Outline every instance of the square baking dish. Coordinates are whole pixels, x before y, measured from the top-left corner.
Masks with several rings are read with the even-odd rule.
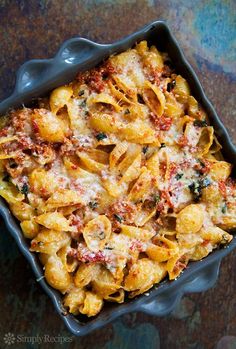
[[[95,66],[113,54],[125,51],[141,40],[147,40],[149,45],[154,44],[159,50],[167,52],[173,62],[177,72],[181,74],[189,83],[193,96],[198,100],[206,111],[210,121],[223,148],[222,152],[226,160],[236,165],[236,150],[225,128],[205,94],[196,75],[184,56],[177,42],[166,24],[161,21],[155,21],[136,32],[112,44],[99,44],[83,38],[72,38],[64,43],[54,58],[42,60],[32,60],[25,63],[19,70],[17,74],[15,90],[11,96],[0,103],[0,116],[10,109],[26,105],[34,99],[45,95],[51,90],[72,80],[78,72],[87,70]],[[62,304],[62,296],[48,285],[44,279],[42,267],[37,256],[29,250],[29,244],[23,236],[19,225],[9,210],[5,202],[0,198],[0,214],[3,218],[10,232],[16,241],[20,249],[30,264],[38,281],[49,296],[54,304],[56,310],[68,328],[74,335],[81,336],[101,327],[123,314],[135,311],[143,312],[157,316],[163,316],[171,312],[184,294],[190,292],[199,292],[204,291],[213,286],[217,280],[220,263],[223,257],[231,252],[236,246],[236,236],[228,246],[214,251],[202,261],[191,262],[181,276],[176,281],[169,281],[165,280],[151,289],[148,293],[139,296],[132,300],[128,299],[122,304],[106,304],[100,314],[93,318],[88,319],[84,316],[75,316],[67,313]]]

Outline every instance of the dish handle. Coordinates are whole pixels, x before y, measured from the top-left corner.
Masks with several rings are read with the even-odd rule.
[[[29,60],[20,67],[16,75],[16,79],[15,88],[12,94],[6,99],[0,102],[0,116],[7,112],[9,109],[19,107],[35,98],[39,97],[47,91],[50,91],[59,86],[67,83],[74,79],[78,71],[84,71],[100,62],[106,50],[108,55],[112,45],[106,45],[98,44],[87,39],[77,37],[66,41],[61,47],[53,59],[37,59]]]
[[[196,293],[205,291],[213,287],[216,282],[218,277],[221,260],[217,260],[210,264],[196,274],[187,279],[182,286],[178,285],[175,289],[168,289],[168,288],[159,295],[154,299],[147,303],[143,304],[139,306],[138,311],[146,313],[150,315],[159,316],[165,316],[171,313],[175,308],[185,293]]]

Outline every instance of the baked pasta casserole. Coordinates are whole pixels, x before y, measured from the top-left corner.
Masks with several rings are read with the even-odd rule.
[[[48,98],[42,98],[36,101],[34,107],[13,110],[0,119],[0,194],[7,202],[11,211],[20,223],[23,234],[30,242],[30,251],[37,252],[43,265],[47,283],[64,294],[63,303],[71,314],[93,316],[99,313],[105,301],[123,303],[125,297],[134,297],[145,292],[165,278],[176,279],[191,261],[200,260],[217,248],[230,242],[232,237],[229,231],[236,227],[236,188],[234,179],[230,177],[232,165],[224,160],[220,152],[221,147],[202,107],[192,95],[187,81],[175,72],[168,56],[142,41],[133,48],[111,57],[94,69],[81,73],[69,84],[55,89]]]

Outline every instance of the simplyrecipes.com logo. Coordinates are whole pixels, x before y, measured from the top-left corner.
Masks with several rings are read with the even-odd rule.
[[[54,343],[61,344],[65,343],[72,342],[73,338],[74,337],[62,336],[61,335],[55,336],[51,336],[47,334],[45,334],[42,336],[37,335],[35,336],[27,336],[19,334],[16,335],[16,334],[9,332],[3,336],[3,341],[6,345],[15,347],[13,346],[17,343],[29,343],[33,344],[38,343],[36,344],[47,343]]]

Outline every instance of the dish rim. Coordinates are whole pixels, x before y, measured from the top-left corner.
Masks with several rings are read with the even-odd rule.
[[[36,59],[28,61],[21,66],[16,76],[16,82],[15,89],[10,97],[0,102],[0,114],[4,113],[12,106],[17,106],[24,101],[29,101],[35,93],[40,94],[42,90],[47,91],[61,73],[60,69],[64,69],[64,74],[70,71],[69,75],[73,74],[80,69],[85,70],[91,68],[95,62],[101,61],[109,56],[111,52],[123,52],[122,47],[126,46],[133,47],[128,43],[144,40],[153,32],[163,31],[164,30],[181,63],[191,78],[195,90],[200,97],[201,103],[206,110],[209,116],[211,121],[217,129],[223,144],[223,148],[226,147],[230,157],[236,157],[236,149],[225,127],[207,97],[193,69],[185,57],[177,41],[170,30],[167,24],[163,21],[154,21],[135,32],[111,44],[100,44],[84,38],[72,38],[63,43],[54,58],[46,59]],[[27,241],[22,235],[20,228],[7,206],[1,198],[0,203],[0,214],[3,218],[9,231],[15,240],[19,248],[30,264],[36,276],[37,280],[51,299],[55,307],[57,312],[63,320],[67,327],[74,335],[79,336],[85,335],[94,330],[104,326],[123,314],[135,311],[139,311],[158,316],[163,316],[170,312],[185,293],[192,292],[199,292],[213,286],[217,279],[221,260],[236,247],[236,236],[226,248],[216,250],[209,255],[203,261],[193,262],[175,282],[166,281],[152,288],[149,292],[149,296],[141,295],[131,301],[114,306],[113,310],[108,311],[108,316],[102,312],[94,318],[86,323],[79,323],[75,316],[71,314],[64,315],[64,310],[61,301],[62,295],[48,285],[43,278],[42,267],[37,257],[37,255],[29,251]],[[65,65],[65,60],[70,58],[63,56],[73,45],[77,45],[88,54],[83,59],[78,61],[75,66]],[[40,84],[36,84],[34,88],[27,89],[27,83],[34,83],[35,76],[29,74],[29,71],[34,72],[38,70],[41,74],[41,67],[47,67],[46,72],[54,67],[58,64],[58,68],[54,70],[54,75],[52,79],[48,79],[42,80]],[[72,80],[69,77],[63,80]],[[231,160],[235,165],[235,159]]]

